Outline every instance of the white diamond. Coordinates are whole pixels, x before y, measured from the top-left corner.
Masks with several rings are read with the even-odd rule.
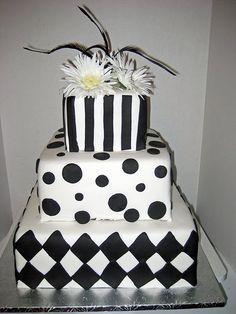
[[[86,264],[88,265],[99,275],[101,275],[106,266],[109,264],[109,261],[105,255],[100,251]]]
[[[37,253],[30,262],[33,266],[43,274],[46,274],[56,263],[43,249]]]
[[[161,269],[166,263],[162,257],[157,253],[156,253],[152,255],[146,262],[149,267],[153,273],[155,273]]]
[[[183,252],[182,252],[170,263],[181,272],[183,273],[193,262],[193,260],[190,256]]]
[[[20,272],[23,268],[27,262],[23,256],[16,250],[15,251],[16,267],[18,272]]]
[[[63,258],[60,263],[64,268],[69,275],[72,276],[83,264],[84,263],[69,250]]]
[[[132,253],[128,251],[127,253],[126,253],[117,260],[117,263],[127,272],[128,272],[134,268],[138,263],[137,259],[134,257]]]

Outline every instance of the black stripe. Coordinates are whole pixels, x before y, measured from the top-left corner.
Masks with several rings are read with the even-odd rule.
[[[136,150],[140,150],[145,149],[146,145],[146,141],[147,123],[147,98],[146,96],[140,97],[139,95],[140,105],[139,114],[138,125],[138,129],[136,146]]]
[[[85,151],[94,151],[94,98],[90,97],[86,97],[85,100]]]
[[[110,95],[108,96],[104,96],[104,113],[103,117],[104,129],[104,150],[107,151],[113,151],[113,138],[114,134],[113,129],[113,109],[114,95]]]
[[[121,140],[121,149],[123,150],[130,149],[131,147],[131,118],[132,108],[131,110],[132,102],[132,96],[130,95],[123,95],[122,98],[122,121]]]
[[[63,123],[64,135],[66,131],[65,116],[65,98],[63,94],[62,107],[62,111]],[[67,147],[66,136],[64,136],[65,149],[67,150]]]
[[[75,114],[75,110],[74,106],[75,98],[74,96],[69,96],[71,97],[67,97],[67,123],[68,131],[69,147],[69,151],[74,152],[78,152],[79,150],[79,149],[76,138],[76,131]]]

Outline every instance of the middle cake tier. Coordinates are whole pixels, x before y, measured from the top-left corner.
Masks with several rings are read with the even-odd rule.
[[[65,150],[63,129],[56,132],[41,155],[37,165],[40,209],[42,221],[65,221],[76,220],[80,223],[87,223],[91,219],[102,219],[117,220],[124,219],[130,222],[134,222],[138,220],[171,220],[171,166],[170,155],[166,143],[156,131],[148,129],[146,149],[140,151],[100,152],[69,152]]]

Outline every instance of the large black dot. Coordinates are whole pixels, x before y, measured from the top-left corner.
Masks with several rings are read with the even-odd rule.
[[[64,137],[64,133],[60,133],[60,134],[55,135],[55,138],[59,139],[57,138],[63,138]]]
[[[166,211],[166,207],[164,203],[160,201],[156,201],[152,203],[151,203],[148,209],[148,214],[150,218],[155,219],[159,219],[163,217],[165,215]]]
[[[154,172],[156,177],[160,178],[164,178],[166,176],[167,172],[167,168],[164,166],[159,166],[155,168]]]
[[[92,156],[96,159],[99,160],[106,160],[110,158],[110,154],[109,153],[105,153],[104,152],[100,153],[96,153]]]
[[[130,159],[127,159],[123,162],[122,167],[123,171],[128,174],[132,174],[136,172],[138,170],[139,166],[138,162],[134,159],[132,158],[128,158]]]
[[[143,192],[145,189],[146,188],[144,183],[139,183],[141,184],[137,184],[136,189],[138,192]]]
[[[58,203],[54,200],[49,198],[44,198],[46,199],[43,199],[42,203],[42,207],[45,213],[50,216],[54,216],[58,214],[60,211],[60,207]]]
[[[121,211],[125,209],[127,205],[127,199],[124,194],[118,193],[113,195],[109,198],[108,204],[111,209],[116,212],[117,212]]]
[[[64,152],[60,152],[56,154],[58,155],[56,156],[61,157],[65,156],[65,153]]]
[[[89,222],[90,220],[90,216],[88,212],[86,211],[79,211],[75,213],[75,219],[78,223],[83,224],[85,224]]]
[[[139,213],[136,209],[132,208],[130,209],[128,209],[124,214],[124,219],[129,222],[134,222],[138,220],[139,218]]]
[[[150,141],[148,144],[153,147],[158,148],[165,148],[166,146],[167,145],[162,142],[158,141]]]
[[[55,180],[55,177],[53,173],[51,172],[48,172],[44,173],[44,174],[42,178],[44,182],[44,183],[48,184],[52,184]]]
[[[47,145],[47,148],[51,149],[54,148],[58,148],[62,146],[64,146],[64,142],[60,141],[54,141],[56,142],[51,142],[51,143]]]
[[[103,175],[99,175],[96,179],[95,181],[98,186],[100,187],[104,187],[108,185],[109,181],[107,177],[108,176]]]
[[[78,201],[82,201],[84,197],[82,193],[76,193],[75,195],[75,199]]]
[[[160,150],[158,149],[153,148],[149,148],[148,150],[147,148],[147,152],[150,154],[155,155],[160,154]]]
[[[82,172],[81,168],[77,165],[73,163],[70,163],[65,166],[62,171],[62,175],[65,181],[69,182],[70,183],[77,183],[82,177]]]

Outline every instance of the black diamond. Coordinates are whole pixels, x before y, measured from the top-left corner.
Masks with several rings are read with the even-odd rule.
[[[134,285],[138,288],[142,287],[144,285],[155,278],[154,274],[152,272],[148,266],[145,262],[142,262],[140,263],[128,273],[129,278],[133,281]]]
[[[14,248],[19,251],[22,256],[28,261],[30,261],[42,248],[42,246],[38,241],[31,230],[28,231],[20,237],[14,245]]]
[[[128,251],[128,248],[127,247],[121,238],[118,232],[116,232],[112,234],[100,245],[101,252],[102,251],[110,261],[114,261],[121,257],[123,255]]]
[[[182,275],[182,278],[189,282],[192,286],[195,286],[197,283],[197,262],[193,262],[193,263],[187,270],[186,269]]]
[[[156,252],[167,262],[169,262],[173,260],[176,257],[183,251],[183,247],[182,246],[176,239],[171,232],[168,232],[166,236],[160,241],[156,248]]]
[[[99,248],[96,244],[90,237],[89,235],[85,233],[79,238],[71,248],[71,250],[83,263],[87,263],[92,257],[94,257],[99,250]]]
[[[162,285],[167,288],[171,287],[171,286],[182,278],[182,274],[176,268],[170,264],[166,264],[164,267],[155,274],[156,279],[161,282]]]
[[[60,263],[56,263],[45,276],[45,279],[56,289],[61,289],[67,284],[71,281],[71,278],[65,270],[61,265]]]
[[[55,231],[55,233],[54,231],[45,243],[44,242],[43,248],[56,262],[60,262],[60,261],[65,255],[68,251],[70,247],[66,241],[64,239],[62,235],[59,231]]]
[[[93,269],[86,264],[84,264],[72,277],[73,281],[74,280],[86,290],[92,287],[96,281],[98,281],[100,277],[99,276]]]
[[[187,254],[193,259],[196,261],[197,260],[198,244],[198,235],[196,231],[192,231],[187,241],[184,246],[183,251]]]
[[[140,234],[129,248],[129,250],[138,260],[139,261],[145,261],[149,258],[155,253],[155,249],[156,249],[154,245],[149,239],[146,233],[144,232],[141,234]]]
[[[113,288],[117,288],[126,275],[127,275],[125,271],[119,266],[117,262],[110,262],[104,270],[100,278]]]
[[[19,274],[18,276],[18,280],[20,280],[32,289],[38,288],[37,287],[43,279],[44,277],[42,273],[40,272],[33,266],[29,263],[26,263],[26,264]]]

